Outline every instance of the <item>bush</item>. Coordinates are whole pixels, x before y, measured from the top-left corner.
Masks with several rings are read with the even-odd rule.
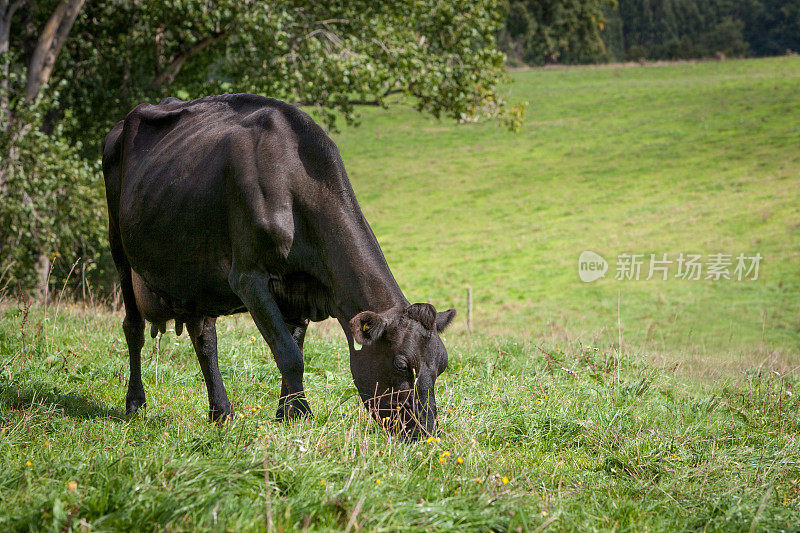
[[[81,144],[67,141],[61,129],[69,117],[64,117],[52,131],[46,131],[58,103],[58,91],[42,91],[48,98],[41,97],[31,103],[25,103],[20,96],[9,101],[11,119],[0,135],[0,153],[5,155],[0,160],[0,286],[43,287],[42,283],[50,272],[50,282],[60,288],[74,263],[80,259],[88,262],[87,273],[95,270],[101,251],[105,249],[106,219],[99,159],[88,160],[80,156]],[[22,84],[22,75],[12,73],[9,78],[10,86]],[[10,90],[10,95],[22,95],[22,90]],[[51,261],[58,259],[53,265],[51,274]]]
[[[647,54],[645,48],[639,45],[633,45],[628,49],[627,56],[628,61],[640,61],[646,59]]]

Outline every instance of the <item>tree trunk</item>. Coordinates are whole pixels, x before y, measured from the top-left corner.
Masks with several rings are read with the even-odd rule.
[[[57,58],[79,13],[86,0],[63,0],[57,5],[40,34],[28,65],[25,92],[25,101],[30,102],[36,98],[42,87],[48,82]],[[16,11],[29,0],[0,0],[0,133],[6,134],[11,126],[8,74],[10,69],[9,58],[6,52],[10,51],[10,35],[11,21]],[[47,301],[49,290],[48,284],[51,266],[50,258],[41,251],[36,266],[40,297]],[[8,157],[7,164],[0,168],[0,194],[3,190],[5,178],[2,168],[14,162],[16,156],[12,140],[7,154],[0,154],[0,157]]]
[[[8,92],[9,58],[5,56],[9,52],[10,29],[10,17],[8,17],[7,8],[2,4],[6,4],[5,0],[0,0],[0,133],[6,133],[8,125],[8,119],[9,97]]]
[[[47,307],[47,303],[49,294],[49,281],[51,269],[51,262],[49,257],[45,254],[41,253],[36,263],[37,281],[37,290],[39,298]]]
[[[62,48],[80,10],[84,4],[86,0],[69,0],[60,2],[43,28],[29,64],[26,82],[25,100],[29,102],[36,98],[41,88],[49,79],[59,53]]]
[[[9,59],[6,54],[10,51],[10,31],[11,21],[16,11],[25,4],[28,0],[16,0],[10,4],[8,0],[0,0],[0,133],[5,133],[8,127],[10,115],[9,106],[9,92],[8,78],[10,66]]]

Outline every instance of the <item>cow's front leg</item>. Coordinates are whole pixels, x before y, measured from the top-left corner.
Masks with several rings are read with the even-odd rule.
[[[270,347],[272,353],[282,377],[282,387],[278,410],[276,415],[279,420],[289,420],[304,416],[310,416],[311,412],[304,394],[303,381],[304,364],[301,348],[302,340],[296,340],[290,331],[268,287],[268,277],[266,273],[256,271],[240,272],[233,268],[229,277],[231,287],[249,310],[260,332]]]
[[[196,320],[188,321],[187,326],[188,332],[194,346],[203,375],[207,390],[209,402],[209,419],[213,422],[226,420],[233,412],[219,370],[217,349],[216,318],[207,317]]]
[[[304,340],[308,325],[308,320],[287,320],[284,316],[284,321],[292,336],[299,348],[302,356]],[[277,413],[277,416],[280,420],[286,416],[286,403],[287,399],[292,400],[292,395],[287,380],[282,377],[281,394],[279,401],[279,405]],[[305,408],[309,409],[306,403]]]

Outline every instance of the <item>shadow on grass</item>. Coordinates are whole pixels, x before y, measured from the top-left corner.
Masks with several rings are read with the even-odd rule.
[[[0,378],[0,405],[3,409],[24,410],[34,407],[53,407],[68,417],[85,420],[92,420],[102,418],[114,419],[123,422],[128,419],[120,408],[109,408],[87,397],[73,393],[63,393],[51,384],[42,382],[30,381],[23,383],[11,381],[5,378]]]

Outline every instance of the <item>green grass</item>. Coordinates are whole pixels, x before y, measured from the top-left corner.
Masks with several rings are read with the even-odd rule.
[[[127,530],[265,529],[268,517],[278,529],[342,530],[352,518],[366,530],[534,530],[547,526],[549,531],[746,530],[792,530],[800,521],[800,386],[797,377],[764,369],[709,385],[694,384],[637,356],[578,345],[544,346],[503,337],[484,338],[455,333],[449,337],[450,367],[436,387],[444,435],[441,442],[405,444],[385,436],[355,399],[343,343],[335,337],[313,335],[306,347],[306,381],[315,419],[287,426],[272,421],[280,384],[274,365],[250,320],[229,318],[220,323],[221,370],[239,418],[223,429],[207,424],[205,390],[190,342],[169,332],[159,343],[148,341],[143,372],[149,403],[148,411],[129,420],[122,413],[128,361],[117,315],[74,310],[24,313],[10,307],[0,321],[0,530],[62,529]]]
[[[269,523],[277,530],[351,530],[638,531],[794,531],[800,521],[800,384],[798,372],[800,297],[800,58],[781,58],[636,68],[539,70],[513,73],[512,101],[531,101],[525,130],[515,135],[492,124],[457,125],[426,118],[401,105],[386,111],[365,108],[362,127],[335,134],[360,202],[407,297],[461,310],[461,318],[446,338],[451,366],[436,384],[443,434],[442,441],[405,444],[386,436],[360,405],[350,377],[345,342],[328,326],[313,328],[306,344],[306,386],[315,418],[288,426],[272,421],[281,382],[267,347],[246,315],[219,320],[220,369],[239,418],[223,428],[207,424],[205,387],[189,339],[169,333],[145,346],[143,373],[149,408],[131,419],[123,416],[128,357],[118,313],[57,303],[46,310],[0,302],[0,530],[266,530]],[[761,253],[765,258],[758,281],[614,281],[613,261],[618,253]],[[607,278],[588,285],[577,280],[577,256],[588,248],[612,261]],[[466,333],[463,322],[466,285],[475,289],[475,334]]]
[[[716,354],[723,361],[778,351],[794,361],[800,352],[800,96],[800,57],[693,63],[657,67],[537,70],[512,73],[511,100],[530,102],[524,131],[515,135],[492,123],[456,125],[427,117],[401,106],[388,110],[365,109],[362,127],[334,134],[360,202],[399,281],[412,300],[465,309],[465,286],[473,286],[478,331],[582,338],[585,342],[618,341],[620,322],[623,341],[669,357]],[[614,281],[616,256],[625,252],[649,254],[701,253],[760,254],[765,257],[757,281]],[[577,259],[583,249],[598,252],[612,263],[605,279],[587,285],[578,280]]]

